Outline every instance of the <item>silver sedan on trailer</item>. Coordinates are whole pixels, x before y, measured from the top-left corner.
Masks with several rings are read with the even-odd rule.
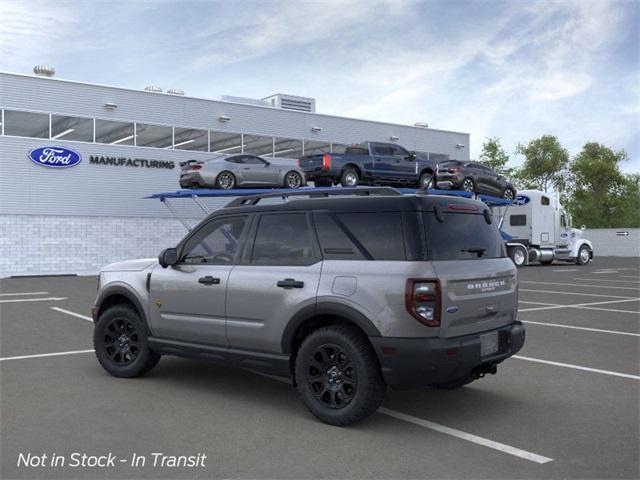
[[[296,188],[306,185],[306,181],[304,171],[298,167],[296,159],[272,158],[266,159],[259,156],[247,154],[234,154],[232,155],[221,155],[211,159],[201,161],[193,160],[181,163],[180,188],[210,188],[231,189],[241,187],[273,187]]]

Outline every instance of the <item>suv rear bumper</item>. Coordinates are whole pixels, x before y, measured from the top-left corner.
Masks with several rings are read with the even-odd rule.
[[[499,363],[518,352],[523,346],[525,339],[525,329],[521,322],[517,321],[509,325],[492,331],[498,331],[499,349],[497,354],[481,359],[481,344],[480,335],[489,332],[481,332],[471,335],[452,338],[416,338],[370,337],[381,366],[384,379],[391,388],[400,390],[423,387],[476,374],[480,375],[489,371]]]

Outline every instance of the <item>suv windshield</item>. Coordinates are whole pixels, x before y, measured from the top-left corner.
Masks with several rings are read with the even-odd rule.
[[[439,222],[434,213],[426,211],[423,215],[428,245],[429,256],[431,260],[456,260],[496,258],[504,257],[506,254],[501,236],[494,222],[488,225],[483,214],[477,214],[446,212],[441,213],[443,222]]]

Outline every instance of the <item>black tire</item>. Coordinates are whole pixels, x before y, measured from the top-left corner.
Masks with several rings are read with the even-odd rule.
[[[434,178],[432,174],[428,172],[423,172],[420,176],[418,183],[418,188],[428,190],[426,189],[430,189],[434,188]]]
[[[468,177],[463,180],[460,188],[464,191],[469,192],[475,192],[475,183],[472,178]]]
[[[512,188],[508,187],[504,190],[502,197],[507,200],[514,200],[516,195],[514,190]]]
[[[346,168],[342,173],[340,178],[340,182],[343,187],[354,187],[358,185],[360,178],[358,172],[353,168]]]
[[[314,185],[317,187],[331,187],[333,184],[332,180],[327,178],[319,178],[315,180],[314,181]]]
[[[314,331],[304,339],[296,355],[295,374],[297,389],[307,409],[322,422],[337,426],[346,426],[367,418],[375,412],[382,402],[386,388],[375,353],[366,336],[354,327],[346,326],[327,326]]]
[[[222,171],[216,178],[216,187],[220,189],[227,190],[235,188],[236,184],[236,178],[234,174],[228,171]]]
[[[588,264],[591,258],[591,252],[588,246],[584,245],[582,245],[579,249],[578,254],[576,258],[576,264],[581,266],[584,265]]]
[[[94,334],[93,338],[96,357],[104,369],[113,376],[125,378],[137,377],[151,370],[160,360],[161,355],[151,350],[148,343],[149,331],[146,324],[132,306],[120,304],[112,306],[101,313],[94,327]]]
[[[518,268],[525,266],[527,263],[528,251],[523,247],[517,246],[515,247],[508,247],[508,254],[515,266]]]
[[[302,187],[303,183],[303,179],[301,174],[294,170],[293,170],[286,173],[284,177],[284,187],[293,189]]]
[[[476,380],[470,376],[466,377],[460,378],[452,380],[431,385],[432,388],[447,390],[450,390],[460,388]]]

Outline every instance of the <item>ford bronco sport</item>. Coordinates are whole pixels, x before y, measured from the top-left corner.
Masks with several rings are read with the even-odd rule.
[[[496,370],[498,364],[521,349],[526,332],[517,318],[517,274],[487,206],[471,199],[430,195],[403,195],[389,187],[373,188],[331,188],[287,194],[288,202],[261,202],[282,193],[241,197],[208,216],[175,247],[164,250],[158,259],[136,260],[109,265],[100,272],[97,299],[93,311],[95,352],[100,363],[112,376],[135,377],[151,370],[164,353],[214,361],[291,378],[307,408],[322,421],[334,425],[348,425],[375,413],[387,387],[398,389],[429,387],[455,389]]]

